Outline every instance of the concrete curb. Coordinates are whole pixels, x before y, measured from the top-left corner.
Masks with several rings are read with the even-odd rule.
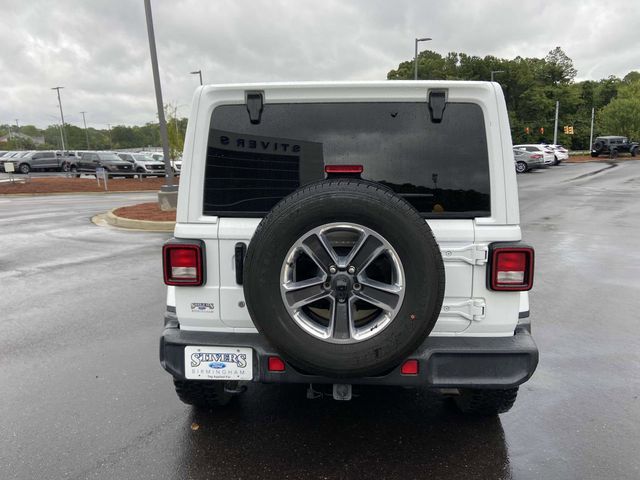
[[[171,221],[154,221],[130,219],[118,216],[113,213],[117,209],[113,209],[105,214],[98,215],[92,218],[92,222],[98,225],[103,224],[103,221],[112,226],[124,229],[131,230],[163,232],[174,232],[175,222]]]

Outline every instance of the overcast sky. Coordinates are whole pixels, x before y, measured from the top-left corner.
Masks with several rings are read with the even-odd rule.
[[[640,1],[597,0],[530,2],[506,0],[461,1],[373,0],[152,0],[164,102],[178,105],[180,115],[187,116],[191,95],[199,80],[188,72],[202,68],[205,83],[311,80],[384,80],[388,71],[413,56],[414,37],[430,36],[434,40],[420,46],[445,54],[450,51],[510,58],[518,55],[541,57],[558,45],[572,58],[580,79],[598,79],[640,69],[640,42],[637,35],[640,22]],[[88,125],[103,129],[108,124],[141,124],[155,120],[155,104],[143,0],[0,0],[0,123],[15,122],[43,127],[59,120],[57,99],[50,87],[65,86],[61,93],[66,122],[80,125],[80,111],[86,110]]]

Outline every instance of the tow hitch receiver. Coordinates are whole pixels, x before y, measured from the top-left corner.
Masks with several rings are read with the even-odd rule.
[[[348,401],[352,399],[352,384],[333,384],[333,396],[334,400],[343,401]]]

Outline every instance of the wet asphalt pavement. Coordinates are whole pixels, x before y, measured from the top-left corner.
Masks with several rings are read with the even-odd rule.
[[[158,365],[158,343],[164,306],[159,249],[167,234],[129,232],[92,225],[89,217],[113,207],[153,199],[153,194],[137,194],[0,198],[0,479],[330,478],[640,479],[640,221],[640,162],[623,163],[590,176],[607,164],[564,165],[519,176],[524,239],[536,247],[536,282],[531,297],[533,333],[542,354],[537,373],[522,388],[514,409],[496,419],[470,419],[457,414],[441,396],[426,391],[368,388],[351,402],[334,402],[329,396],[307,401],[304,387],[255,385],[229,409],[213,413],[195,413],[176,399],[169,376]]]

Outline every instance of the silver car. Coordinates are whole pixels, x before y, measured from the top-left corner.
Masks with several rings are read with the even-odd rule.
[[[516,173],[524,173],[533,169],[545,167],[544,156],[541,152],[531,152],[523,149],[513,148]]]

